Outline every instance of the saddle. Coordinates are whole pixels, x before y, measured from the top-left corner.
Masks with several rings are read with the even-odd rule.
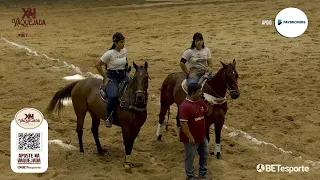
[[[118,86],[118,100],[121,99],[121,98],[123,95],[127,86],[131,81],[130,78],[129,80],[125,80],[121,82]],[[107,92],[107,88],[103,83],[103,81],[100,85],[99,90],[101,99],[105,102],[107,102],[108,98]]]
[[[226,97],[222,98],[218,98],[211,95],[207,93],[203,93],[203,96],[201,98],[205,100],[214,104],[216,104],[220,105],[226,102],[227,101]],[[200,84],[202,88],[200,89],[202,90],[204,86],[208,79],[209,78],[205,75],[201,77],[198,83],[199,84]],[[187,87],[187,83],[186,79],[184,79],[181,84],[183,91],[187,94],[188,94],[187,91],[188,93]]]
[[[202,88],[200,89],[202,90],[204,85],[208,79],[206,75],[205,75],[201,77],[198,83],[199,84],[200,84]],[[181,84],[182,88],[187,95],[188,90],[187,89],[187,81],[188,80],[184,79]]]
[[[128,98],[124,98],[124,95],[127,89],[128,85],[132,82],[132,78],[128,78],[128,79],[121,82],[118,86],[118,99],[117,103],[120,103],[120,107],[124,109],[126,109],[130,111],[141,112],[145,112],[146,110],[146,108],[139,108],[133,105],[133,102],[128,100]],[[107,102],[108,101],[107,88],[102,82],[100,85],[99,89],[99,93],[101,98],[104,102]],[[113,113],[114,116],[117,113]]]

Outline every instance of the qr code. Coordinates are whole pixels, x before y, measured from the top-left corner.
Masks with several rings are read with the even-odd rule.
[[[40,150],[41,145],[40,141],[41,135],[40,133],[18,133],[18,150]]]

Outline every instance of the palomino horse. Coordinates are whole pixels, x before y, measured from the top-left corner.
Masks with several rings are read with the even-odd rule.
[[[219,159],[221,155],[220,148],[220,143],[221,131],[225,120],[225,116],[227,112],[227,101],[225,97],[227,90],[229,90],[229,93],[232,99],[237,99],[240,94],[237,83],[238,75],[236,68],[236,62],[234,59],[233,62],[227,65],[221,62],[222,66],[223,66],[213,78],[209,79],[204,83],[202,91],[203,91],[205,99],[213,104],[212,111],[211,115],[205,117],[206,123],[206,136],[209,142],[209,129],[212,124],[216,125],[215,126],[216,143],[215,146],[215,153]],[[181,72],[177,72],[168,75],[164,81],[161,88],[161,107],[159,117],[159,122],[157,130],[157,134],[158,140],[161,140],[163,129],[162,131],[163,124],[167,110],[170,110],[170,107],[174,102],[179,106],[187,96],[181,85],[186,76]],[[177,122],[177,126],[180,127],[179,118],[179,107],[178,112],[176,118]],[[169,119],[169,115],[170,111],[168,113],[168,121]]]
[[[138,67],[133,61],[133,65],[136,71],[133,78],[124,91],[120,103],[118,103],[113,114],[113,124],[121,127],[125,148],[126,154],[124,166],[127,171],[131,172],[130,156],[134,142],[142,126],[145,122],[147,117],[147,102],[148,78],[149,78],[147,69],[149,64],[145,62],[144,66]],[[106,113],[106,104],[99,95],[99,90],[102,80],[94,78],[87,79],[74,82],[64,87],[55,94],[50,103],[47,110],[50,114],[57,105],[57,107],[59,114],[63,107],[62,102],[64,98],[72,98],[73,107],[77,117],[77,126],[76,131],[77,131],[80,148],[80,152],[84,152],[82,138],[83,130],[83,125],[86,113],[89,112],[92,118],[92,126],[91,130],[97,146],[98,152],[102,156],[103,152],[98,135],[98,130],[100,123],[100,119],[105,119]],[[123,104],[126,104],[126,108]]]

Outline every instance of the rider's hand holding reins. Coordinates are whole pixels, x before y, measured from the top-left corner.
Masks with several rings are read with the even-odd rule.
[[[196,76],[196,73],[190,73],[189,72],[188,77],[193,78],[197,77]]]

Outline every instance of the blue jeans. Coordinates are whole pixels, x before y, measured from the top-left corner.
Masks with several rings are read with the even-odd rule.
[[[193,166],[194,158],[196,154],[196,150],[198,152],[199,156],[199,177],[201,177],[207,179],[207,161],[209,154],[208,140],[205,138],[203,142],[197,143],[193,146],[191,146],[190,147],[189,142],[183,142],[185,150],[185,169],[186,175],[188,180],[194,180],[194,170]]]
[[[200,73],[202,74],[196,74],[196,77],[194,78],[188,77],[186,78],[187,82],[187,86],[192,83],[198,83],[200,79],[205,73]],[[211,78],[213,78],[213,76],[214,76],[211,72],[208,76],[209,80]]]
[[[127,78],[126,73],[124,72],[118,73],[110,71],[106,71],[108,72],[106,74],[109,79],[109,80],[106,91],[107,91],[108,100],[106,110],[106,117],[107,119],[110,115],[110,114],[114,109],[117,102],[118,94],[118,86],[121,82]]]

